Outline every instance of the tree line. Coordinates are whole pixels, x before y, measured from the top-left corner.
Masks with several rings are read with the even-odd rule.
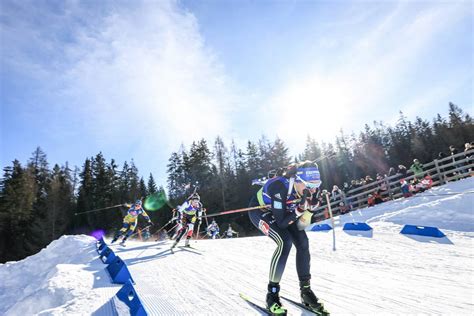
[[[449,117],[437,116],[430,121],[418,118],[411,122],[401,113],[395,126],[388,126],[381,122],[368,123],[360,133],[347,135],[341,130],[334,143],[321,142],[307,135],[305,150],[297,156],[291,156],[288,148],[281,138],[271,140],[264,136],[257,141],[248,141],[245,148],[238,148],[233,141],[227,145],[219,135],[211,145],[204,139],[194,141],[188,150],[183,146],[170,156],[167,167],[167,191],[170,202],[157,211],[149,213],[158,228],[171,217],[171,206],[180,204],[188,195],[193,185],[197,185],[202,202],[210,213],[246,207],[251,196],[259,188],[251,185],[253,179],[265,177],[270,170],[286,166],[292,162],[318,159],[324,188],[329,189],[334,185],[377,173],[387,173],[389,168],[400,164],[409,165],[415,157],[423,162],[435,159],[441,151],[447,153],[449,145],[459,148],[474,139],[474,125],[471,117],[455,104],[449,103]],[[102,229],[109,233],[120,227],[125,208],[75,215],[80,212],[131,202],[165,189],[156,184],[152,174],[146,180],[139,176],[139,172],[133,161],[124,163],[121,169],[114,159],[107,161],[102,153],[86,159],[82,168],[56,164],[51,168],[43,151],[38,147],[25,165],[15,159],[10,166],[6,166],[0,184],[0,262],[18,260],[35,253],[63,234],[89,233],[94,230]],[[224,230],[229,223],[243,236],[258,234],[248,219],[245,212],[215,218]]]
[[[55,164],[51,169],[45,153],[38,146],[24,167],[18,160],[3,169],[4,173],[0,183],[0,262],[12,260],[18,260],[35,253],[42,249],[52,241],[65,234],[88,234],[95,230],[100,229],[110,232],[121,226],[122,218],[127,209],[122,207],[101,212],[87,213],[83,215],[74,216],[78,213],[100,208],[127,203],[164,189],[156,184],[152,174],[149,175],[147,182],[141,177],[133,161],[124,163],[120,170],[114,159],[107,162],[102,153],[86,159],[81,171],[78,167],[71,168],[67,163],[62,166]],[[159,214],[150,214],[154,217]]]

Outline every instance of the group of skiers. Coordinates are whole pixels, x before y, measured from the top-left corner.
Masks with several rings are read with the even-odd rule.
[[[189,246],[190,239],[192,238],[196,223],[198,232],[202,220],[202,216],[205,211],[200,200],[199,194],[193,193],[191,197],[186,200],[182,205],[172,211],[173,216],[169,223],[174,223],[174,226],[169,230],[174,232],[171,239],[175,240],[172,249],[178,244],[183,237],[185,237],[185,246]],[[124,204],[129,208],[123,220],[122,228],[117,231],[110,243],[114,243],[122,236],[121,245],[125,245],[126,240],[135,233],[137,226],[139,215],[142,215],[148,225],[138,231],[142,239],[146,240],[151,237],[149,229],[153,224],[149,216],[143,208],[141,200],[137,200],[133,205]],[[223,235],[219,235],[220,229],[216,221],[213,218],[211,222],[206,228],[206,234],[210,239],[223,238],[230,238],[239,234],[232,229],[231,223]]]
[[[255,208],[247,213],[254,226],[275,242],[277,246],[271,260],[269,279],[266,298],[266,309],[273,315],[286,315],[287,311],[280,299],[280,283],[292,245],[296,247],[296,268],[299,280],[301,302],[307,308],[321,315],[329,315],[322,304],[311,289],[310,256],[308,239],[305,229],[311,222],[312,212],[320,205],[321,197],[319,190],[321,183],[319,170],[317,164],[313,162],[306,161],[298,164],[293,164],[273,174],[267,179],[261,182],[262,187],[251,200],[249,206]],[[173,211],[173,217],[169,223],[175,222],[172,249],[179,243],[181,239],[185,237],[185,246],[189,246],[190,240],[196,227],[198,232],[205,211],[197,193],[193,193],[184,203]],[[137,225],[138,216],[142,215],[149,225],[153,224],[142,206],[141,200],[137,200],[135,204],[131,206],[123,220],[123,226],[115,235],[112,243],[117,241],[121,236],[123,244],[133,233]],[[207,235],[213,239],[219,238],[220,228],[213,219],[207,228]],[[224,235],[229,238],[237,234],[230,225]]]

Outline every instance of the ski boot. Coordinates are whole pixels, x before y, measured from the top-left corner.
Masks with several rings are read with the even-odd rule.
[[[279,295],[280,287],[278,283],[274,283],[270,282],[268,286],[268,292],[266,296],[266,307],[269,312],[273,315],[278,316],[286,316],[287,314],[287,309],[282,306]]]
[[[175,248],[179,241],[177,239],[172,245],[170,248],[170,249],[172,252],[174,248]]]
[[[187,247],[191,247],[190,244],[190,238],[191,237],[187,238],[186,237],[185,244],[184,246]]]
[[[303,304],[312,310],[320,315],[325,316],[329,315],[329,313],[325,310],[323,305],[318,299],[314,293],[311,289],[310,285],[310,281],[306,281],[301,281],[300,284],[301,298],[302,304]]]
[[[126,247],[124,246],[126,246],[125,243],[127,239],[127,237],[125,237],[125,239],[124,237],[119,245],[122,246]]]
[[[114,243],[118,240],[119,236],[114,236],[114,237],[111,242],[112,245]]]

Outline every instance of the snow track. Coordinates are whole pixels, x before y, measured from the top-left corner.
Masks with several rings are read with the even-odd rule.
[[[332,251],[332,232],[309,232],[311,259],[312,287],[332,315],[364,314],[379,315],[459,315],[474,314],[474,194],[466,193],[474,188],[474,179],[466,179],[437,188],[420,196],[386,203],[336,218],[337,251]],[[173,255],[169,250],[170,242],[144,242],[130,241],[126,247],[111,246],[127,265],[136,283],[134,286],[149,315],[260,315],[239,296],[240,291],[263,305],[266,291],[271,256],[276,246],[269,238],[262,236],[248,238],[192,241],[191,245],[196,249],[176,248]],[[121,286],[112,284],[96,253],[94,240],[86,236],[63,236],[38,254],[21,261],[0,265],[0,315],[115,315],[111,299]],[[282,295],[298,300],[299,291],[295,263],[295,249],[290,254],[281,285]],[[444,239],[399,234],[404,224],[437,226],[447,235]],[[345,232],[341,228],[342,224],[354,221],[369,222],[374,232],[364,233]],[[287,303],[290,315],[301,315],[307,313]],[[441,194],[459,192],[449,196]]]

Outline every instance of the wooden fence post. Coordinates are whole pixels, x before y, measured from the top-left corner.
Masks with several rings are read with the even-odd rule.
[[[437,158],[436,160],[435,158],[434,162],[437,172],[439,176],[439,179],[441,184],[445,184],[446,182],[444,177],[444,173],[442,173],[439,166]]]

